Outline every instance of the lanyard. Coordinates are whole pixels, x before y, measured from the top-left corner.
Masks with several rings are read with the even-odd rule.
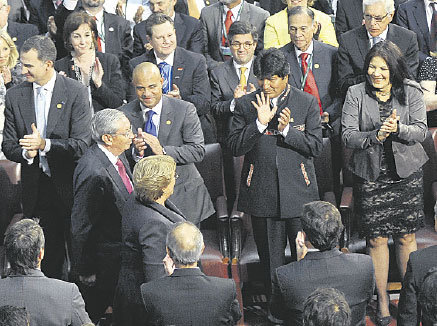
[[[222,9],[223,9],[221,13],[222,25],[223,35],[226,41],[228,41],[228,38],[225,25],[223,21],[224,6],[223,4]],[[239,20],[240,18],[241,12],[245,1],[242,1],[241,5],[236,18],[234,21],[234,22]]]
[[[306,74],[301,77],[301,85],[300,89],[303,90],[304,90],[305,86],[309,71],[310,70],[312,66],[313,54],[311,53],[309,57],[307,69],[305,73]],[[302,61],[301,63],[301,68],[302,66]]]

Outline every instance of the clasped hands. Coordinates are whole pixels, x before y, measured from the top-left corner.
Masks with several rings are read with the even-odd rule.
[[[398,122],[401,116],[397,116],[397,110],[393,108],[392,114],[384,120],[383,124],[382,125],[378,131],[377,136],[378,140],[381,141],[385,140],[391,133],[396,133],[398,130]]]
[[[138,132],[136,136],[133,141],[135,147],[140,157],[144,156],[144,152],[149,146],[150,148],[154,154],[158,155],[162,155],[163,153],[163,149],[157,137],[145,132],[143,132],[141,128],[138,128]]]
[[[40,133],[36,127],[35,123],[32,123],[31,126],[32,130],[32,134],[26,135],[21,139],[19,140],[19,144],[22,148],[22,149],[26,150],[26,157],[30,159],[31,159],[38,155],[38,150],[44,150],[46,143],[45,139],[41,137]]]
[[[265,96],[263,92],[260,94],[256,94],[257,102],[251,101],[252,105],[256,108],[258,115],[258,121],[263,125],[267,125],[272,120],[276,113],[277,109],[276,105],[270,110],[270,99],[269,95]],[[277,122],[279,122],[278,127],[278,132],[282,132],[289,123],[290,119],[291,112],[288,108],[284,108],[281,112]]]
[[[233,95],[234,99],[239,98],[243,96],[253,92],[256,91],[256,87],[251,83],[249,83],[249,86],[244,86],[244,87],[239,84],[235,89]]]

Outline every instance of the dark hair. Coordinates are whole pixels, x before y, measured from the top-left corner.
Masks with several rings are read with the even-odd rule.
[[[169,22],[174,29],[174,23],[171,17],[161,13],[153,13],[146,19],[145,24],[146,35],[150,37],[151,39],[152,35],[152,28],[156,25],[165,24],[163,23]]]
[[[390,41],[387,40],[376,43],[368,52],[364,63],[364,73],[366,76],[366,91],[368,95],[375,99],[377,98],[374,93],[375,89],[372,84],[370,77],[368,74],[368,70],[371,60],[375,57],[381,57],[387,64],[390,74],[390,82],[392,85],[391,91],[393,95],[399,102],[402,106],[406,104],[406,96],[403,83],[404,79],[411,78],[409,68],[401,51],[396,44],[395,44]]]
[[[292,16],[304,14],[308,16],[312,19],[312,22],[314,22],[315,18],[314,13],[309,7],[297,6],[290,9],[287,9],[288,21],[289,24],[290,19]]]
[[[304,303],[303,314],[303,326],[349,326],[350,324],[351,311],[343,293],[333,288],[318,288],[307,297]]]
[[[192,223],[188,221],[184,221],[175,224],[167,234],[166,243],[170,258],[173,260],[176,266],[187,266],[196,263],[200,258],[204,244],[203,240],[203,236],[200,230]]]
[[[303,213],[301,219],[302,228],[312,245],[321,251],[324,251],[332,249],[338,245],[339,238],[343,229],[343,225],[341,221],[341,216],[337,208],[329,202],[321,201],[314,201],[303,205]]]
[[[57,54],[55,45],[52,40],[48,37],[39,35],[35,35],[27,39],[22,46],[19,53],[26,53],[33,49],[37,52],[37,59],[44,62],[48,61],[52,61],[54,63],[56,60],[56,56]]]
[[[254,63],[254,73],[256,77],[260,80],[270,78],[275,75],[282,78],[290,74],[290,69],[289,64],[283,52],[276,48],[271,48],[261,51],[256,57]]]
[[[437,267],[433,267],[428,271],[423,280],[423,282],[420,288],[418,300],[422,309],[422,316],[423,320],[429,323],[437,323]]]
[[[0,326],[28,326],[29,319],[25,308],[23,307],[19,307],[8,305],[3,305],[5,306],[0,306]]]
[[[235,35],[244,34],[251,34],[252,37],[254,42],[258,42],[258,34],[257,30],[252,24],[247,21],[234,21],[236,22],[232,23],[229,29],[228,36],[229,41],[233,41],[232,40]]]
[[[42,248],[44,248],[44,236],[43,231],[39,224],[35,221],[30,219],[23,219],[10,226],[5,233],[4,243],[6,256],[11,266],[11,271],[15,274],[26,275],[30,270],[38,268],[38,256]]]
[[[91,31],[93,35],[93,39],[94,47],[97,48],[97,42],[98,32],[97,25],[95,19],[84,11],[78,11],[70,14],[66,20],[64,25],[63,38],[65,47],[69,52],[74,50],[71,44],[71,34],[79,28],[83,23],[89,26]]]

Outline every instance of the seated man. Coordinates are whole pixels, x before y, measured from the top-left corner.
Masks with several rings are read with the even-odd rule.
[[[437,325],[437,267],[430,269],[423,280],[423,283],[420,289],[419,301],[422,308],[422,326],[433,326]]]
[[[303,206],[303,213],[301,219],[302,229],[296,238],[296,244],[299,261],[277,268],[273,278],[272,300],[270,308],[273,315],[286,321],[286,325],[302,325],[303,301],[316,289],[322,286],[334,288],[343,292],[351,310],[351,325],[365,325],[366,305],[373,295],[374,279],[373,263],[369,256],[361,254],[344,254],[336,248],[343,227],[340,214],[336,207],[327,202],[319,201],[314,201]],[[308,251],[305,244],[305,237],[318,251]]]
[[[25,308],[29,315],[30,325],[35,326],[47,326],[51,325],[62,326],[81,326],[87,323],[91,322],[85,308],[83,299],[76,285],[55,279],[45,277],[40,269],[42,260],[44,256],[44,236],[42,228],[34,221],[30,219],[24,219],[12,225],[6,232],[4,243],[6,256],[10,264],[12,273],[9,277],[0,280],[0,305],[12,305]]]
[[[190,222],[181,222],[174,225],[167,235],[166,244],[167,254],[163,261],[169,276],[152,281],[141,285],[141,293],[145,307],[148,325],[233,325],[240,319],[241,315],[238,301],[236,297],[236,287],[233,280],[207,276],[201,272],[197,265],[204,248],[203,236],[199,229]]]

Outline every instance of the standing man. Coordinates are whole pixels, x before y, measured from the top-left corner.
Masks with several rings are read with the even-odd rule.
[[[138,137],[134,139],[135,151],[133,155],[137,159],[144,156],[162,154],[171,156],[176,162],[177,166],[176,171],[179,177],[176,181],[174,192],[170,199],[191,223],[198,224],[215,212],[207,189],[194,163],[202,161],[205,153],[204,143],[199,120],[197,116],[195,107],[190,103],[167,96],[162,96],[163,79],[157,66],[152,63],[146,62],[136,66],[133,72],[133,84],[135,88],[137,99],[121,107],[120,110],[126,114],[135,130],[138,130]]]
[[[74,195],[74,202],[71,219],[72,233],[73,270],[83,286],[83,293],[87,305],[87,309],[93,320],[97,320],[105,313],[109,315],[112,311],[112,303],[117,283],[120,265],[121,227],[121,210],[127,200],[133,195],[132,176],[128,162],[124,155],[124,151],[130,148],[134,137],[129,119],[120,111],[113,109],[104,109],[94,115],[91,122],[93,144],[79,161],[73,177]]]
[[[23,71],[27,81],[9,90],[6,95],[5,122],[2,150],[9,160],[21,163],[21,171],[23,211],[25,217],[38,217],[46,235],[45,258],[42,268],[47,276],[60,278],[64,259],[64,231],[69,224],[72,204],[72,181],[75,165],[90,143],[90,127],[91,111],[88,98],[88,91],[81,83],[56,73],[53,67],[56,56],[56,47],[48,37],[35,36],[28,39],[22,47],[20,55]]]

